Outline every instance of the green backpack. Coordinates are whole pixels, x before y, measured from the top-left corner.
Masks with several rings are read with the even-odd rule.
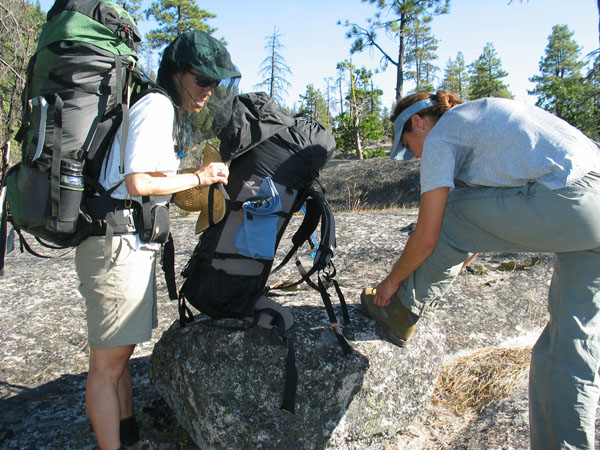
[[[100,191],[102,198],[110,198],[110,192],[104,191],[97,181],[102,161],[120,124],[123,123],[122,163],[128,123],[129,90],[143,78],[135,67],[138,56],[136,51],[141,38],[132,17],[116,3],[106,0],[57,0],[47,15],[47,21],[39,38],[37,50],[29,62],[25,88],[22,95],[23,109],[22,125],[16,137],[21,144],[22,161],[9,169],[6,179],[9,219],[17,232],[25,231],[40,239],[61,247],[75,246],[90,235],[93,221],[83,206],[83,199]]]

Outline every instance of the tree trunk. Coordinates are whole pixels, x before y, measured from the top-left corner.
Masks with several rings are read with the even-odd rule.
[[[356,143],[356,154],[359,160],[365,159],[364,158],[362,146],[362,143],[359,130],[359,126],[358,115],[354,120],[353,127],[355,143]]]
[[[405,31],[407,19],[405,13],[401,14],[399,34],[398,62],[397,72],[396,89],[396,101],[398,101],[402,98],[403,92],[403,79],[404,75],[403,71],[405,47]]]

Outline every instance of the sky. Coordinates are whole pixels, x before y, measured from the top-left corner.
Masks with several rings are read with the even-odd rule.
[[[377,10],[373,4],[359,0],[196,0],[199,7],[215,14],[216,18],[208,20],[210,26],[217,29],[213,36],[225,39],[233,61],[242,72],[241,91],[246,92],[259,90],[261,64],[269,53],[265,48],[268,39],[276,27],[281,35],[281,55],[293,73],[287,79],[291,84],[284,99],[289,107],[299,106],[300,95],[305,94],[307,85],[311,84],[325,93],[328,79],[335,80],[337,63],[349,58],[359,67],[363,66],[374,72],[380,68],[381,54],[376,51],[351,55],[349,51],[352,41],[344,36],[348,28],[336,23],[348,21],[364,26]],[[436,65],[440,68],[437,74],[441,82],[447,61],[462,51],[466,63],[470,64],[481,55],[486,44],[492,43],[502,63],[502,68],[510,74],[503,80],[517,100],[534,104],[535,98],[526,93],[535,86],[527,80],[539,72],[539,63],[544,54],[553,25],[567,25],[574,34],[573,38],[582,48],[581,57],[599,48],[597,0],[530,0],[525,2],[504,0],[451,0],[450,14],[435,17],[431,24],[432,34],[439,40]],[[382,103],[389,108],[394,104],[396,67],[389,65],[386,71],[374,75],[374,85],[383,91]],[[397,42],[380,33],[380,43],[392,54],[397,53]],[[149,31],[155,24],[143,22],[139,25],[142,33]],[[52,0],[41,0],[41,7],[45,12],[52,6]],[[149,5],[150,0],[144,0],[144,6]]]

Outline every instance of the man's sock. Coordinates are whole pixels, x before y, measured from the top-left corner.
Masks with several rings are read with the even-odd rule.
[[[134,415],[120,421],[120,438],[122,446],[131,446],[135,444],[139,439],[139,430],[137,422]]]

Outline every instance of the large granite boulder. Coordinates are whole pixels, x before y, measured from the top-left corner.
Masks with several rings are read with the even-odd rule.
[[[261,328],[241,330],[237,321],[198,320],[182,329],[176,321],[156,344],[149,364],[149,376],[156,389],[172,408],[181,424],[201,449],[293,449],[342,447],[351,441],[354,448],[367,448],[372,441],[390,441],[400,429],[406,428],[429,399],[441,366],[445,339],[437,321],[431,320],[423,325],[423,332],[417,335],[413,346],[401,348],[379,339],[375,324],[366,317],[358,305],[350,307],[351,325],[344,327],[344,332],[355,351],[350,355],[344,356],[327,321],[324,308],[313,304],[291,307],[296,322],[288,334],[295,347],[298,381],[295,414],[280,411],[287,346],[278,339],[274,333]]]

